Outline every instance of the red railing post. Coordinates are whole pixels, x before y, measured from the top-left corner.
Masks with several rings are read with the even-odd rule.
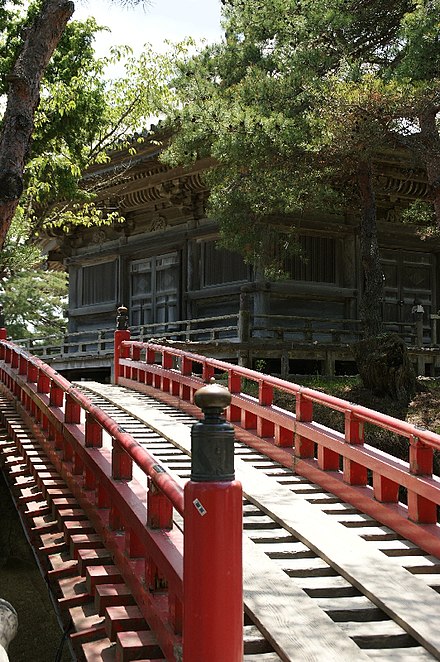
[[[148,480],[147,505],[147,526],[154,529],[164,529],[171,530],[173,526],[173,507],[170,501],[157,486],[149,475]]]
[[[296,395],[296,420],[299,422],[312,422],[313,418],[313,402],[304,396],[300,390]],[[294,439],[295,455],[300,458],[312,458],[314,455],[314,442],[306,437],[299,434],[295,429]]]
[[[4,343],[0,342],[0,360],[4,360],[5,358],[6,347]],[[6,340],[6,330],[1,328],[0,329],[0,341]]]
[[[266,419],[264,414],[261,416],[257,416],[257,435],[262,438],[270,438],[274,436],[274,423],[271,421]],[[263,407],[273,405],[273,387],[265,382],[264,380],[259,380],[259,404]]]
[[[130,332],[127,327],[128,321],[128,308],[122,306],[117,309],[117,327],[114,336],[114,360],[113,383],[117,385],[121,372],[119,361],[121,357],[121,342],[130,340]]]
[[[181,376],[192,376],[192,359],[188,359],[186,356],[182,356],[181,361]],[[179,390],[179,398],[187,401],[190,401],[191,397],[191,388],[181,380]]]
[[[102,437],[103,435],[101,426],[90,412],[87,412],[85,419],[85,446],[89,447],[102,448]]]
[[[231,394],[241,394],[241,375],[237,373],[233,370],[228,371],[228,387]],[[235,405],[231,404],[227,412],[227,419],[232,422],[237,422],[241,421],[241,417],[242,415],[240,407]]]
[[[235,478],[234,467],[234,438],[233,429],[221,416],[224,409],[231,403],[230,393],[223,387],[213,384],[200,388],[195,395],[195,402],[204,411],[205,420],[192,427],[192,474],[184,489],[184,604],[183,627],[183,662],[243,662],[243,598],[242,575],[242,486]]]
[[[345,412],[345,441],[350,444],[357,445],[364,445],[364,423],[360,420],[349,410]],[[344,457],[343,464],[343,474],[345,482],[351,485],[367,485],[367,468],[364,466],[354,461]]]
[[[22,375],[27,375],[27,370],[28,362],[27,357],[21,354],[20,353],[19,362],[19,374]]]
[[[412,474],[431,477],[433,469],[433,448],[423,443],[418,437],[411,435],[410,439],[409,456],[410,470]],[[408,515],[409,519],[419,523],[433,523],[437,522],[437,504],[424,497],[415,493],[408,488]]]
[[[3,311],[3,307],[0,303],[0,341],[3,340],[7,340],[7,330],[5,327],[5,317]]]

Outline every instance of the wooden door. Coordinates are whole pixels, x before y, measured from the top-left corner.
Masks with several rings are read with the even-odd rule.
[[[165,324],[178,320],[180,279],[180,269],[178,252],[174,252],[131,262],[130,267],[130,277],[131,293],[130,300],[131,322],[134,326],[160,323]]]
[[[430,316],[434,299],[434,280],[435,257],[429,253],[389,250],[383,250],[382,255],[382,262],[384,273],[384,320],[387,330],[395,331],[400,334],[409,342],[414,331],[411,327],[415,320],[413,313],[413,307],[418,304],[424,307],[424,336],[429,342],[430,338]]]

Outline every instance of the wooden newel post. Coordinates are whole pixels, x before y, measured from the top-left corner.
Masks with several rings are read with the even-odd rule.
[[[242,559],[242,488],[240,482],[235,480],[234,463],[234,429],[223,419],[223,411],[230,404],[231,396],[227,389],[211,382],[197,391],[194,398],[195,402],[204,412],[206,418],[193,426],[191,434],[192,444],[192,468],[191,477],[184,489],[184,573],[183,662],[243,662],[243,582]]]
[[[251,323],[250,300],[250,294],[243,290],[240,294],[240,304],[238,320],[238,336],[239,342],[244,343],[249,342],[251,334]]]
[[[6,340],[7,338],[7,330],[5,327],[5,317],[3,311],[3,307],[0,303],[0,340]]]
[[[128,308],[121,306],[117,309],[116,328],[114,338],[114,355],[113,378],[113,383],[118,384],[119,377],[121,373],[120,361],[121,355],[121,344],[123,341],[130,340],[130,332],[128,328]]]

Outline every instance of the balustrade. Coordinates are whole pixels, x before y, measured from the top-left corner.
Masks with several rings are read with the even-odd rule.
[[[172,348],[149,343],[123,341],[121,350],[122,354],[116,359],[119,364],[119,383],[143,391],[152,388],[177,397],[176,406],[184,407],[193,403],[196,390],[214,375],[228,384],[232,399],[227,411],[227,419],[235,425],[237,436],[241,430],[247,430],[246,442],[261,450],[261,439],[266,443],[265,453],[290,467],[293,460],[297,472],[326,486],[336,494],[346,497],[349,493],[359,508],[408,535],[408,522],[423,524],[437,523],[437,508],[440,504],[440,478],[432,475],[433,450],[440,450],[440,436],[426,430],[420,430],[405,422],[325,394],[239,366]],[[373,427],[389,430],[408,440],[408,457],[405,463],[366,444],[364,438],[364,428],[366,423]],[[314,421],[312,408],[315,403],[342,413],[345,420],[344,433],[325,428]],[[291,395],[296,400],[295,413],[278,408],[272,403],[275,391]],[[400,487],[407,491],[407,506],[401,504],[400,513],[406,513],[405,517],[396,515],[396,511],[388,508],[398,501]],[[437,550],[440,537],[439,524],[424,535]],[[241,392],[244,381],[248,385],[254,384],[259,397],[254,397]],[[136,360],[127,357],[131,347],[136,349]]]
[[[199,550],[193,550],[191,540],[185,544],[183,531],[173,525],[173,509],[183,516],[193,534],[199,522],[187,520],[188,505],[184,508],[184,490],[151,454],[83,394],[49,366],[8,341],[0,339],[0,382],[4,391],[17,400],[17,407],[24,420],[32,426],[49,458],[67,482],[79,504],[87,514],[113,557],[147,621],[153,623],[164,654],[168,660],[180,659],[183,632],[193,647],[200,635],[197,624],[188,612],[184,626],[183,598],[185,585],[196,587],[199,595],[202,584],[204,597],[211,595],[211,574],[201,575],[196,563],[183,575],[183,547],[197,556]],[[121,329],[115,346],[124,360],[131,362],[131,367],[121,367],[125,375],[142,383],[147,375],[136,366],[140,361],[143,345],[126,345],[128,331]],[[235,562],[240,561],[233,611],[235,653],[227,659],[237,662],[242,659],[242,615],[241,540],[235,535],[239,542],[240,554],[235,550]],[[179,395],[178,382],[173,378],[177,363],[174,354],[166,352],[161,355],[161,365],[156,374],[156,384]],[[231,617],[226,613],[222,628],[215,633],[218,639],[206,637],[209,646],[223,654],[226,639],[231,637]],[[217,555],[219,562],[217,583],[222,583],[226,574],[224,548]],[[187,662],[202,662],[202,657],[183,654]],[[157,352],[153,349],[144,354],[155,362]],[[163,593],[166,589],[169,608],[164,612]],[[236,516],[232,524],[241,531],[241,519]],[[207,362],[205,373],[208,377],[214,370]],[[241,491],[235,498],[241,511]],[[207,559],[213,550],[207,549],[204,554]],[[210,515],[211,527],[215,527],[215,520]],[[221,536],[232,537],[222,530]],[[221,659],[209,654],[211,660]],[[193,589],[185,589],[187,596]],[[237,482],[232,487],[237,493]],[[229,594],[230,585],[225,590]]]

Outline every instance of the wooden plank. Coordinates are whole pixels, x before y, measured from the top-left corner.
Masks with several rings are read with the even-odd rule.
[[[244,655],[243,662],[280,662],[281,659],[277,653],[265,653],[267,654],[248,655]]]
[[[372,662],[425,662],[432,661],[433,657],[423,648],[419,646],[415,647],[386,649],[369,649],[368,652],[369,657]]]
[[[302,589],[292,581],[288,581],[285,573],[273,563],[263,551],[245,535],[244,540],[244,600],[246,610],[283,660],[297,659],[318,662],[352,662],[353,658],[360,661],[368,659],[350,639],[342,634],[340,630],[333,622]],[[168,419],[166,423],[166,432],[174,437],[176,424]],[[156,426],[163,420],[163,413],[154,416]],[[183,429],[187,439],[189,431],[188,427],[178,423]],[[258,524],[262,517],[254,517]],[[179,436],[180,444],[185,439]],[[301,552],[305,547],[300,543],[295,543],[301,545]],[[281,539],[285,538],[284,530]]]
[[[237,460],[236,469],[248,499],[260,507],[313,550],[392,618],[435,656],[440,660],[440,630],[432,625],[432,614],[440,612],[440,596],[414,575],[405,570],[394,558],[390,558],[373,548],[368,543],[332,518],[324,514],[283,486],[275,486],[271,479],[246,467],[242,467]]]
[[[244,601],[246,610],[283,660],[320,661],[324,662],[339,661],[368,660],[368,656],[355,645],[348,636],[344,636],[339,627],[293,581],[287,581],[283,569],[275,567],[265,553],[259,550],[257,545],[244,537]]]
[[[374,549],[364,540],[331,517],[326,515],[287,488],[249,466],[237,457],[235,461],[236,476],[242,483],[245,496],[329,563],[333,568],[354,585],[431,652],[436,659],[440,659],[440,630],[432,624],[432,614],[440,613],[440,596],[422,581],[402,568],[395,560]],[[190,427],[176,421],[164,412],[140,405],[138,399],[116,388],[97,384],[93,388],[109,397],[128,412],[149,425],[159,434],[168,439],[186,452],[190,452]]]

